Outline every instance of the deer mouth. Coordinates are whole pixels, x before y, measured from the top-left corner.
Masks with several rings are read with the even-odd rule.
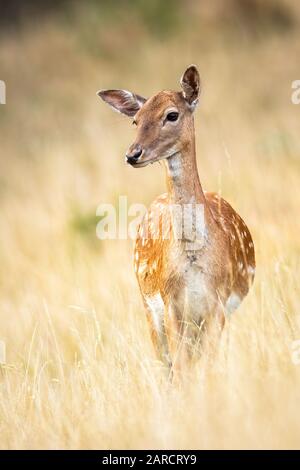
[[[140,168],[150,165],[148,164],[153,164],[162,160],[167,160],[170,158],[171,158],[178,153],[178,151],[174,151],[172,154],[163,156],[162,157],[158,157],[154,159],[149,159],[142,161],[134,163],[130,165],[134,168]]]

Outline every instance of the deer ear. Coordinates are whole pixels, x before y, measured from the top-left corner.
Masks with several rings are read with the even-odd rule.
[[[195,65],[190,65],[186,70],[183,75],[180,81],[181,86],[183,91],[183,95],[188,104],[194,106],[197,104],[198,97],[200,93],[200,76],[198,71]]]
[[[128,116],[132,117],[136,114],[146,101],[146,99],[138,95],[125,90],[101,90],[96,93],[100,97],[114,109],[119,112]]]

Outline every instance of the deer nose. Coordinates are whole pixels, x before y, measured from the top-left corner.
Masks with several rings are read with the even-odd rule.
[[[129,149],[129,153],[126,154],[126,162],[132,165],[136,163],[142,154],[142,147],[138,144],[132,149],[133,150]]]

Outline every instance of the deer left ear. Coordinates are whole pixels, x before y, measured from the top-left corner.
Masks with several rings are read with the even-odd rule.
[[[96,93],[100,97],[114,109],[117,111],[130,117],[133,117],[145,103],[146,99],[136,94],[130,92],[126,90],[101,90]]]
[[[200,92],[200,76],[198,71],[195,65],[190,65],[186,70],[183,75],[180,81],[181,86],[183,91],[183,96],[190,106],[195,107],[197,103]]]

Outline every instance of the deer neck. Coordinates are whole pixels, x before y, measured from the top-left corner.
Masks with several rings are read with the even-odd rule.
[[[205,198],[199,178],[196,160],[194,128],[192,125],[191,135],[183,149],[172,156],[165,160],[167,179],[167,183],[169,199],[173,204],[188,204],[192,202],[205,203]]]

